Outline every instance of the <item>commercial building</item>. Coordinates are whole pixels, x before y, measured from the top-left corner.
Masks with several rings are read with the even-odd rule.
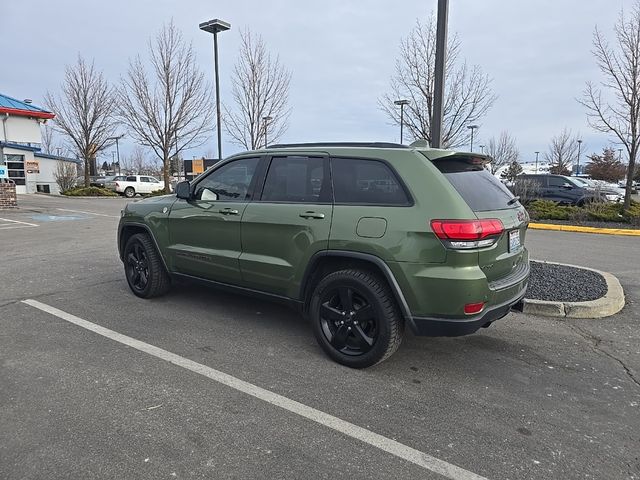
[[[0,164],[5,165],[8,175],[8,180],[15,183],[17,194],[40,192],[45,193],[60,193],[55,180],[55,173],[59,162],[71,162],[77,165],[81,163],[80,160],[63,157],[42,152],[42,142],[41,125],[54,118],[55,114],[32,104],[29,100],[21,101],[0,93]]]

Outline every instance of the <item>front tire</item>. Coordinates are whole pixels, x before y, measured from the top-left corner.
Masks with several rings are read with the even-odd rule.
[[[309,312],[316,340],[327,355],[337,362],[351,368],[366,368],[381,362],[393,354],[400,345],[404,331],[404,322],[394,298],[386,282],[377,275],[363,270],[350,269],[333,272],[320,281],[315,289],[310,301]]]
[[[124,191],[124,193],[125,197],[129,198],[133,198],[135,195],[135,191],[133,187],[127,187]]]
[[[140,233],[132,236],[126,243],[124,253],[124,265],[126,278],[130,288],[135,295],[142,298],[150,298],[162,295],[168,291],[170,287],[170,278],[162,262],[160,255],[148,234],[144,233]]]

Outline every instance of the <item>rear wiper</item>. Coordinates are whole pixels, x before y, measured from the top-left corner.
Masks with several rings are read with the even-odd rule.
[[[517,202],[518,202],[520,198],[519,196],[515,196],[507,202],[508,207],[509,206],[512,205]]]

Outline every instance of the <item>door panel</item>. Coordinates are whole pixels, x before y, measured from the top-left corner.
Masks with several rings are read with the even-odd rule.
[[[272,158],[266,177],[261,199],[248,205],[242,219],[242,252],[240,260],[243,282],[246,286],[294,298],[298,295],[301,278],[310,259],[315,253],[327,249],[332,217],[331,189],[328,160],[324,157],[291,156]]]
[[[170,241],[169,252],[170,261],[174,271],[224,283],[241,284],[241,277],[238,260],[241,252],[241,219],[249,201],[254,182],[254,178],[260,158],[245,158],[226,163],[197,182],[193,187],[193,198],[189,200],[180,199],[175,202],[169,216]]]

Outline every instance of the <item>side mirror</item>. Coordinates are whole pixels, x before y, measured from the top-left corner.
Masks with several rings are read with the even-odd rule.
[[[182,181],[178,183],[177,184],[175,188],[177,198],[182,199],[189,200],[191,197],[191,191],[190,182],[188,181]]]

